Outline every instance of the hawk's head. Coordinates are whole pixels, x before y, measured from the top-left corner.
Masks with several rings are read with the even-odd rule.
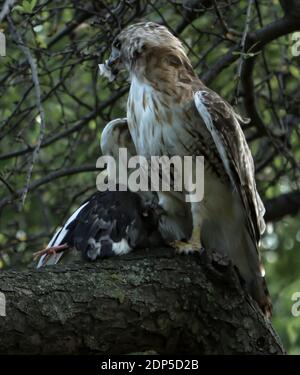
[[[146,68],[151,62],[156,66],[160,61],[169,64],[175,67],[185,65],[188,69],[192,71],[192,67],[179,39],[174,36],[166,27],[152,22],[141,22],[129,26],[122,31],[114,40],[110,57],[104,64],[99,65],[101,73],[113,80],[120,69],[125,68],[131,73],[136,73],[140,70]]]

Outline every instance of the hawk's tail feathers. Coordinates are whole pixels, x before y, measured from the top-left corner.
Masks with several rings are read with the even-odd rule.
[[[258,304],[264,314],[269,318],[272,316],[272,307],[271,298],[267,286],[264,269],[259,251],[258,246],[255,240],[250,236],[247,228],[245,226],[243,233],[241,248],[243,251],[241,252],[239,257],[236,257],[235,262],[239,269],[240,273],[246,284],[246,288],[248,292],[254,299]]]
[[[265,277],[261,276],[260,278],[256,278],[255,282],[250,285],[249,291],[251,295],[256,301],[264,314],[267,318],[271,318],[272,314],[272,304],[270,295],[267,286],[266,282]]]

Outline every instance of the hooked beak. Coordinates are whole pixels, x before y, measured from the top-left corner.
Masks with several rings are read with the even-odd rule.
[[[115,80],[116,77],[119,71],[120,59],[120,54],[118,53],[112,53],[109,58],[110,59],[106,60],[104,64],[99,64],[100,74],[106,77],[110,82],[114,80]]]
[[[113,70],[114,66],[116,66],[116,65],[119,61],[119,56],[112,56],[112,54],[106,62],[106,65],[111,69]]]
[[[107,67],[111,70],[114,75],[118,75],[117,74],[120,68],[121,62],[121,55],[120,51],[113,48],[110,55],[109,59],[106,62]]]

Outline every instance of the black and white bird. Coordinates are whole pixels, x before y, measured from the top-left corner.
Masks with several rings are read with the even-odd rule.
[[[57,264],[67,249],[75,249],[79,251],[86,260],[93,261],[99,258],[126,254],[135,249],[157,246],[164,242],[158,229],[160,216],[162,211],[159,205],[154,203],[147,203],[136,193],[128,191],[120,191],[116,191],[96,192],[79,208],[75,211],[60,230],[53,236],[46,249],[39,251],[35,255],[39,260],[37,268],[47,265]]]

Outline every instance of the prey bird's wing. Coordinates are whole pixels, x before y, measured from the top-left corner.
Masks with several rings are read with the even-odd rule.
[[[104,128],[101,135],[101,150],[103,155],[108,155],[113,157],[116,162],[117,170],[117,183],[121,183],[118,181],[119,169],[121,166],[119,163],[119,149],[124,147],[127,151],[127,160],[137,155],[136,148],[130,133],[128,125],[127,118],[118,118],[109,122]],[[157,192],[147,191],[138,191],[139,196],[140,195],[144,202],[152,202],[157,203],[158,201]],[[127,172],[128,176],[135,170],[130,168]],[[147,183],[150,187],[150,178]]]
[[[128,153],[128,158],[136,155],[136,150],[129,131],[127,120],[127,118],[118,118],[109,122],[104,128],[101,135],[101,150],[103,155],[108,155],[113,156],[118,161],[118,156],[119,148],[126,148]]]

